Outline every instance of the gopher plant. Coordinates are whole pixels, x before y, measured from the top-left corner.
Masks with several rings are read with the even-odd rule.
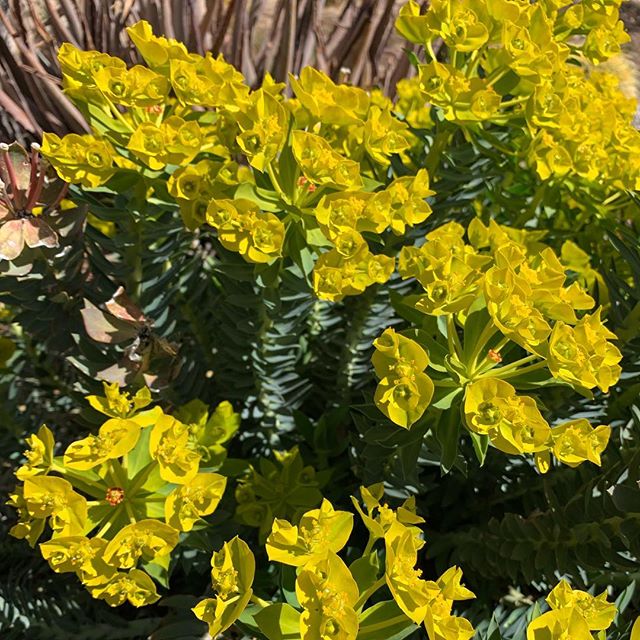
[[[160,639],[164,625],[176,624],[184,637],[225,632],[275,640],[487,639],[581,640],[629,637],[640,536],[636,395],[640,254],[637,239],[640,135],[630,124],[634,110],[612,76],[598,67],[627,41],[615,2],[437,0],[425,11],[413,0],[401,9],[396,29],[420,49],[414,77],[399,82],[394,103],[381,92],[337,83],[309,66],[285,85],[268,76],[256,90],[221,56],[191,54],[181,42],[156,35],[144,20],[126,29],[145,64],[129,67],[117,57],[64,44],[58,54],[65,92],[87,120],[89,135],[48,133],[29,153],[17,145],[1,146],[0,251],[5,319],[3,388],[14,434],[28,430],[26,460],[16,465],[11,535],[28,542],[56,573],[74,575],[75,591],[116,608]]]

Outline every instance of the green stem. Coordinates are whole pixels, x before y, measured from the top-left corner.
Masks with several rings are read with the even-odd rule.
[[[530,98],[527,97],[523,98],[518,98],[507,101],[501,102],[500,105],[501,108],[513,106],[526,102],[526,101]]]
[[[523,368],[514,367],[510,365],[493,370],[483,376],[484,377],[506,378],[510,378],[522,375],[542,368],[546,366],[546,361],[542,361]],[[527,361],[529,361],[540,356],[534,355],[522,359],[516,362],[523,364]]]
[[[137,523],[137,519],[133,511],[133,509],[129,501],[130,500],[125,499],[123,503],[131,524]]]
[[[449,351],[457,356],[458,360],[462,361],[463,348],[459,338],[453,314],[447,314],[447,335],[449,347]]]
[[[373,593],[374,593],[386,583],[385,575],[377,580],[374,584],[363,592],[354,606],[354,610],[358,611],[364,606]]]
[[[438,168],[443,153],[449,146],[453,133],[449,128],[443,128],[437,132],[424,162],[424,167],[428,170],[429,176],[433,177],[437,168]]]
[[[432,40],[428,40],[426,43],[426,50],[434,63],[437,59],[435,52],[433,48]]]
[[[143,216],[140,211],[129,216],[130,222],[130,230],[133,241],[126,249],[124,258],[129,268],[129,274],[127,278],[127,285],[126,292],[135,302],[140,302],[141,287],[143,278],[142,257],[143,253],[142,230],[142,222]]]
[[[132,483],[127,489],[127,493],[129,497],[133,497],[144,484],[148,478],[155,464],[155,461],[152,461],[139,471],[134,478]]]
[[[410,619],[404,614],[401,614],[382,622],[372,625],[367,625],[366,628],[367,634],[372,632],[391,627],[402,622],[405,622]]]
[[[461,387],[459,383],[453,380],[448,379],[440,380],[432,377],[432,381],[435,387],[450,388],[454,388]]]
[[[477,360],[483,348],[498,330],[494,324],[491,322],[486,325],[480,335],[468,360],[468,365],[470,365],[469,373],[470,377],[476,370]]]
[[[107,469],[107,473],[113,482],[114,480],[114,485],[121,487],[123,489],[127,488],[128,481],[119,462],[116,460],[110,460]]]
[[[371,552],[376,540],[372,534],[370,532],[367,544],[364,551],[362,555],[364,556],[368,556]]]
[[[271,163],[268,163],[266,169],[269,177],[275,190],[283,201],[288,204],[292,203],[291,199],[285,192],[281,186],[275,171]]]
[[[270,606],[271,603],[265,600],[260,598],[254,594],[252,594],[250,600],[252,602],[258,605],[263,608]]]
[[[123,502],[114,509],[114,510],[100,530],[96,533],[94,537],[99,538],[103,537],[107,533],[111,527],[113,523],[118,517],[123,509]]]
[[[492,87],[496,83],[509,72],[510,68],[506,67],[502,69],[497,69],[488,76],[486,84],[487,88]]]
[[[517,369],[508,376],[510,378],[516,377],[521,375],[525,375],[532,372],[543,368],[547,366],[546,360],[536,363],[521,369]]]
[[[351,403],[351,394],[353,390],[354,371],[357,364],[356,359],[360,353],[357,348],[362,339],[367,320],[380,286],[374,284],[368,288],[366,292],[348,301],[346,305],[349,313],[349,324],[342,351],[338,373],[336,377],[337,382],[336,389],[340,395],[340,401],[347,406]]]
[[[543,200],[546,194],[547,189],[551,181],[549,180],[543,182],[537,187],[532,200],[529,206],[519,218],[515,226],[519,227],[524,225],[528,220],[534,217],[536,211],[539,205]]]
[[[119,111],[114,103],[107,99],[110,109],[115,116],[118,121],[126,128],[127,128],[130,133],[134,133],[134,130],[129,122],[124,118],[123,114]]]

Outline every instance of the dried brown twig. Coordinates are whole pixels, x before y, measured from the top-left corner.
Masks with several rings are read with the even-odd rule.
[[[182,40],[191,51],[221,53],[242,71],[250,84],[257,84],[267,71],[278,80],[285,80],[289,72],[298,73],[303,66],[314,65],[336,79],[340,78],[365,87],[378,86],[390,92],[396,81],[410,71],[404,43],[394,33],[393,24],[401,2],[397,0],[120,0],[111,3],[99,0],[9,0],[0,7],[0,140],[34,140],[45,130],[60,133],[86,130],[82,117],[62,92],[56,55],[58,46],[66,41],[84,49],[95,49],[119,56],[131,63],[140,62],[123,28],[141,19],[149,20],[156,33]]]

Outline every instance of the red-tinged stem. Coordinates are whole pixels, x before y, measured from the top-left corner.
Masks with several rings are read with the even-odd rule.
[[[18,188],[18,184],[14,166],[9,154],[9,146],[3,142],[0,146],[0,153],[3,158],[12,191],[12,197],[15,202],[14,207],[19,210],[22,208],[21,196]]]
[[[51,211],[55,210],[56,206],[57,207],[67,194],[69,185],[65,183],[61,189],[60,192],[54,201],[49,207]]]
[[[34,144],[32,147],[30,181],[30,185],[27,202],[25,206],[25,211],[31,213],[33,209],[39,201],[45,181],[45,170],[38,171],[39,167],[39,156],[38,151],[40,147]]]

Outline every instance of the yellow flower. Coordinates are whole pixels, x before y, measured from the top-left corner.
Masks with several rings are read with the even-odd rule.
[[[396,86],[396,100],[395,111],[403,116],[405,120],[411,127],[421,129],[430,129],[433,125],[430,108],[426,103],[425,98],[420,90],[420,82],[418,76],[401,79]]]
[[[395,25],[396,29],[403,37],[412,42],[418,44],[424,44],[432,39],[432,33],[427,16],[421,13],[420,4],[415,0],[410,0],[401,7]]]
[[[621,352],[609,341],[617,336],[606,328],[600,318],[601,310],[599,309],[594,313],[583,316],[574,327],[559,321],[555,325],[549,341],[548,367],[553,376],[570,384],[590,389],[596,386],[605,392],[618,381],[621,371],[619,364],[622,357]]]
[[[79,102],[86,102],[105,106],[105,98],[97,87],[93,75],[97,70],[108,67],[126,69],[126,63],[119,58],[95,51],[83,51],[68,43],[63,43],[58,51],[58,59],[62,73],[64,92],[72,99]]]
[[[607,446],[611,432],[611,427],[603,425],[593,428],[587,419],[578,419],[563,423],[553,428],[551,432],[553,454],[563,463],[575,468],[587,460],[599,466],[601,462],[600,456]]]
[[[170,59],[189,60],[189,54],[184,44],[174,39],[154,36],[151,25],[146,20],[141,20],[131,26],[126,28],[127,33],[148,65],[153,68],[166,67]]]
[[[205,159],[176,170],[170,177],[167,184],[169,192],[180,203],[180,210],[183,221],[189,230],[193,230],[203,224],[209,202],[213,199],[230,197],[240,181],[241,168],[234,161],[216,161]],[[243,180],[250,181],[249,177],[242,177]]]
[[[594,291],[597,287],[599,298],[605,307],[609,299],[608,292],[608,288],[601,274],[591,266],[591,260],[588,254],[584,251],[576,244],[568,240],[563,243],[561,250],[561,260],[566,269],[574,272],[579,275],[579,282],[590,291]]]
[[[94,598],[105,600],[112,607],[120,605],[127,601],[135,607],[139,607],[154,603],[159,599],[154,582],[143,570],[133,569],[127,572],[116,572],[107,582],[100,582],[94,586],[88,583],[87,587]]]
[[[402,505],[395,510],[390,508],[386,503],[381,503],[384,493],[384,487],[383,482],[369,487],[360,487],[360,491],[367,513],[365,514],[357,500],[351,495],[351,499],[355,507],[374,540],[386,537],[388,533],[393,538],[398,528],[394,527],[395,523],[401,524],[417,538],[421,537],[421,530],[414,525],[424,523],[424,519],[416,514],[415,497],[413,496],[405,500]]]
[[[118,67],[104,67],[96,71],[93,75],[96,86],[110,102],[129,107],[147,107],[166,102],[170,86],[167,78],[141,65],[137,65],[129,69]]]
[[[163,414],[152,429],[149,441],[149,448],[151,457],[158,462],[160,476],[164,481],[179,484],[186,484],[195,477],[198,472],[201,455],[191,447],[188,427],[171,416]]]
[[[583,52],[592,62],[597,63],[607,60],[620,52],[620,45],[629,42],[630,38],[629,34],[625,30],[624,23],[617,19],[617,14],[612,14],[610,19],[593,29],[588,33],[583,46]]]
[[[109,564],[118,568],[125,569],[134,568],[140,558],[147,562],[164,556],[170,553],[178,542],[179,536],[179,531],[172,527],[158,520],[147,519],[124,526],[109,543],[104,551],[104,560]]]
[[[376,348],[372,360],[376,374],[381,378],[374,396],[374,400],[379,409],[394,423],[407,429],[421,417],[432,399],[434,391],[434,384],[427,374],[423,372],[429,363],[428,355],[416,342],[397,333],[392,329],[388,329],[373,343]]]
[[[87,188],[93,188],[104,184],[114,173],[115,150],[110,142],[88,135],[69,134],[61,138],[51,133],[44,133],[43,138],[41,152],[47,158],[62,180],[74,184],[78,183]]]
[[[268,556],[270,560],[293,566],[301,566],[313,560],[325,557],[328,552],[338,552],[345,546],[350,536],[353,526],[353,514],[343,511],[336,511],[328,500],[324,499],[320,508],[309,511],[302,516],[299,525],[295,526],[285,520],[276,518],[273,523],[272,531],[267,540],[266,547]]]
[[[399,120],[392,115],[391,108],[381,109],[372,105],[370,112],[364,125],[363,134],[364,145],[371,158],[380,165],[385,166],[390,165],[390,157],[394,154],[400,154],[411,147],[415,140],[414,136],[409,132],[407,124]]]
[[[260,211],[257,205],[248,199],[239,199],[231,200],[221,199],[210,201],[206,213],[207,222],[217,230],[219,239],[222,245],[229,250],[239,252],[248,262],[259,263],[269,263],[280,257],[284,240],[285,229],[283,224],[274,213]]]
[[[317,297],[324,300],[339,301],[347,295],[356,295],[363,292],[367,287],[375,283],[384,283],[390,278],[396,261],[390,256],[372,254],[363,238],[358,232],[351,230],[345,230],[334,238],[336,246],[331,250],[320,255],[315,265],[313,277],[314,291]]]
[[[165,520],[170,526],[181,531],[190,531],[195,523],[203,516],[209,515],[215,511],[223,495],[226,485],[226,478],[216,473],[199,473],[189,482],[174,489],[168,496],[165,503]]]
[[[213,587],[217,594],[216,598],[209,598],[205,599],[192,609],[196,616],[208,624],[210,636],[214,637],[229,628],[243,612],[252,595],[252,585],[255,572],[255,560],[253,554],[247,544],[236,536],[230,541],[225,543],[220,551],[214,553],[211,560],[212,570],[211,574]]]
[[[139,124],[131,136],[127,145],[132,154],[153,170],[160,170],[168,164],[177,165],[188,165],[200,151],[204,140],[203,132],[196,121],[186,121],[178,116],[171,116],[158,125],[148,122]]]
[[[121,391],[118,383],[111,383],[103,382],[105,396],[90,395],[85,398],[93,408],[102,413],[111,417],[124,419],[133,417],[139,411],[151,403],[151,391],[146,387],[142,387],[132,396],[127,392]]]
[[[366,92],[360,88],[343,85],[337,85],[325,74],[311,67],[306,67],[301,70],[299,80],[290,74],[289,79],[297,98],[314,119],[323,123],[335,125],[348,125],[357,124],[364,120],[369,107],[370,99]]]
[[[238,113],[237,120],[241,132],[235,139],[249,161],[250,165],[259,171],[265,171],[266,167],[277,155],[281,150],[284,144],[288,129],[289,117],[288,113],[275,97],[260,88],[251,94],[248,106]]]
[[[209,51],[205,57],[190,53],[189,60],[171,59],[169,63],[171,85],[179,101],[185,105],[197,105],[211,107],[223,107],[229,111],[236,112],[240,110],[241,105],[245,105],[249,92],[249,87],[245,84],[243,75],[227,62],[220,53],[215,59]]]
[[[88,507],[86,499],[74,491],[71,483],[61,478],[49,476],[36,476],[25,479],[23,493],[24,502],[29,515],[37,519],[50,518],[51,527],[57,535],[64,536],[83,535],[87,522]]]
[[[359,597],[358,586],[345,563],[333,552],[328,552],[326,557],[310,561],[304,565],[297,576],[296,585],[297,598],[304,610],[300,618],[301,640],[322,640],[329,638],[340,640],[355,640],[358,630],[358,615],[353,608]]]
[[[517,454],[541,452],[548,449],[551,435],[551,429],[540,413],[534,400],[526,396],[517,396],[515,388],[505,381],[490,377],[480,379],[468,385],[466,389],[464,407],[465,421],[468,428],[475,433],[488,436],[495,447],[507,453]]]
[[[453,566],[445,571],[436,582],[441,591],[443,596],[447,599],[457,601],[471,599],[475,598],[475,594],[464,586],[461,582],[463,576],[462,571],[459,567]]]
[[[429,640],[471,640],[475,633],[474,628],[468,620],[464,618],[450,615],[442,616],[435,615],[429,607],[425,617],[424,624],[428,634]]]
[[[221,402],[209,416],[208,405],[196,399],[179,408],[175,413],[175,417],[189,427],[190,437],[201,457],[201,466],[215,466],[221,464],[226,456],[225,443],[230,440],[237,431],[240,425],[240,415],[235,412],[230,402],[226,401]]]
[[[425,221],[433,211],[430,206],[424,199],[436,193],[430,189],[427,169],[419,169],[415,176],[408,176],[397,178],[383,191],[375,193],[367,209],[373,209],[377,208],[386,210],[389,221],[389,226],[396,235],[404,235],[407,226],[413,226]]]
[[[379,382],[374,397],[376,405],[390,420],[399,426],[408,429],[423,415],[433,396],[434,384],[426,373],[411,371],[408,376],[394,378],[386,377]]]
[[[282,249],[284,242],[285,228],[282,222],[274,213],[258,211],[248,217],[245,222],[248,233],[248,241],[246,250],[241,253],[248,262],[257,263],[271,263],[276,259],[282,256]]]
[[[16,472],[16,477],[23,481],[28,477],[47,473],[51,466],[53,458],[54,440],[53,435],[46,425],[42,425],[36,434],[31,435],[27,439],[27,443],[30,447],[24,454],[27,459],[27,463],[21,466]]]
[[[357,191],[353,192],[340,192],[323,197],[314,209],[313,213],[327,238],[333,241],[337,237],[346,231],[355,230],[359,232],[370,231],[380,234],[389,224],[387,213],[377,219],[371,216],[367,206],[373,194]]]
[[[46,522],[44,518],[33,518],[29,512],[23,493],[23,487],[16,487],[15,492],[8,497],[7,505],[14,507],[18,513],[18,522],[10,529],[9,534],[14,537],[20,539],[26,539],[30,546],[33,548],[44,530]]]
[[[592,635],[587,624],[582,616],[574,608],[564,608],[566,609],[555,610],[545,613],[532,621],[527,628],[527,640],[592,640]]]
[[[257,465],[250,464],[246,475],[240,479],[235,494],[238,506],[234,515],[239,522],[260,529],[259,535],[262,541],[271,531],[273,520],[277,517],[297,522],[306,511],[318,505],[322,500],[322,495],[318,488],[318,482],[314,467],[305,464],[297,446],[289,451],[274,451],[275,462],[262,458]]]
[[[344,157],[332,149],[328,142],[323,138],[315,134],[300,130],[293,130],[292,135],[292,148],[293,154],[306,179],[313,184],[330,187],[337,190],[348,190],[359,189],[363,187],[359,164]]]
[[[468,385],[466,389],[464,409],[466,425],[472,431],[481,435],[488,435],[491,431],[495,430],[503,419],[503,408],[508,400],[515,396],[515,388],[507,382],[494,378],[485,378]]]
[[[101,538],[88,538],[84,536],[73,536],[69,537],[56,537],[49,541],[39,545],[43,558],[48,561],[51,568],[57,573],[74,572],[84,581],[96,578],[100,576],[110,577],[115,573],[115,569],[107,565],[103,559],[104,552],[108,542]]]
[[[559,610],[568,608],[575,609],[585,620],[591,631],[607,630],[612,623],[617,611],[615,603],[608,602],[606,590],[598,596],[594,596],[584,591],[578,590],[573,590],[567,581],[561,580],[548,595],[546,599],[552,609]]]
[[[106,421],[100,428],[97,436],[91,435],[69,445],[64,455],[64,465],[70,469],[89,470],[109,460],[121,457],[133,449],[138,441],[141,429],[141,425],[132,420],[113,418]]]
[[[433,61],[427,64],[419,65],[419,73],[420,85],[424,93],[425,98],[432,104],[442,109],[442,113],[445,119],[462,124],[478,122],[489,120],[499,112],[502,97],[488,84],[486,79],[475,77],[469,79],[462,72],[452,65]]]
[[[426,617],[429,604],[432,598],[432,591],[426,581],[421,578],[423,572],[415,567],[417,560],[417,551],[423,546],[424,542],[416,538],[413,532],[397,524],[394,528],[396,535],[385,537],[386,549],[386,566],[385,579],[393,598],[403,612],[416,624],[421,624]]]
[[[426,15],[426,22],[431,31],[429,39],[440,36],[450,49],[462,52],[469,52],[478,50],[487,42],[489,35],[485,22],[489,22],[484,2],[477,0],[458,0],[454,2],[450,0],[434,0],[430,5]]]

